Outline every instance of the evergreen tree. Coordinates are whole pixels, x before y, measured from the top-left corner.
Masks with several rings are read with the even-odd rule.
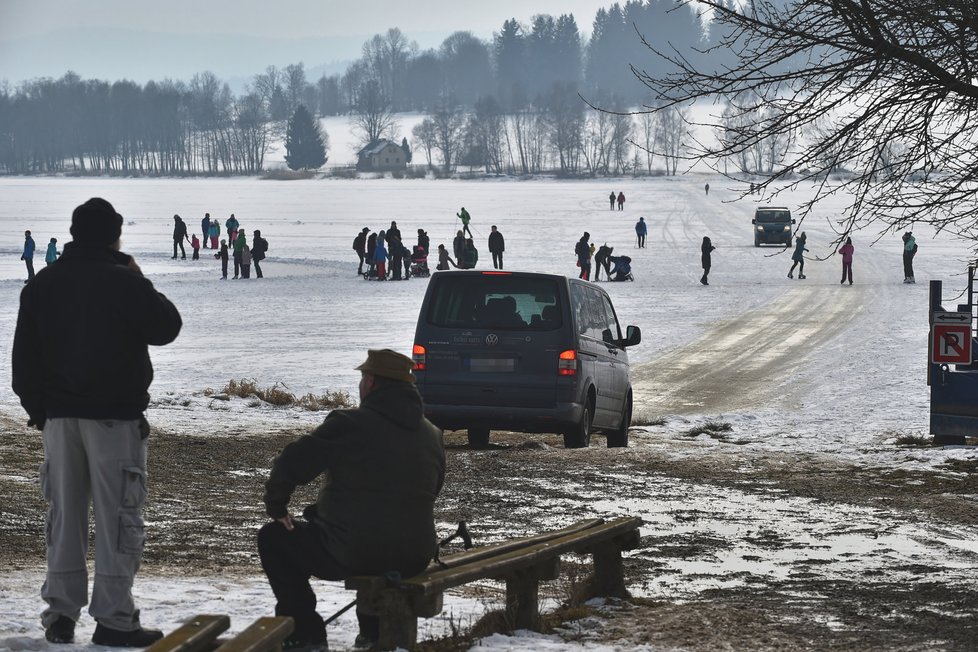
[[[412,160],[412,150],[405,136],[401,144],[401,148],[404,152],[405,156],[405,163],[410,164]]]
[[[317,169],[323,166],[327,160],[326,151],[326,138],[320,128],[304,105],[300,104],[288,122],[285,144],[286,152],[285,159],[289,168],[293,170],[308,169]]]

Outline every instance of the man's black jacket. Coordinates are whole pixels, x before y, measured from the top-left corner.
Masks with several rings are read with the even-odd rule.
[[[397,383],[373,389],[357,409],[332,411],[318,429],[286,446],[274,462],[264,496],[268,516],[278,519],[288,514],[288,503],[296,487],[313,481],[321,474],[326,474],[315,508],[314,522],[323,529],[325,550],[350,574],[380,574],[397,570],[407,577],[423,570],[434,555],[437,546],[432,507],[444,481],[445,459],[441,430],[424,418],[421,397],[414,385]]]
[[[156,290],[148,279],[126,265],[130,257],[107,248],[68,243],[58,261],[42,270],[22,291],[12,353],[13,389],[33,422],[41,427],[47,417],[69,417],[99,419],[138,419],[149,403],[148,389],[154,376],[147,345],[164,345],[176,339],[182,325],[181,317],[172,303]]]

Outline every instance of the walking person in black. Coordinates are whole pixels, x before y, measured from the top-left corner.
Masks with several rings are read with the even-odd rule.
[[[505,248],[503,234],[498,230],[496,224],[491,227],[491,232],[488,238],[488,247],[491,253],[493,262],[494,269],[503,269],[503,253]]]
[[[203,244],[203,248],[208,248],[208,244],[210,228],[211,221],[209,212],[205,214],[201,221],[201,225]]]
[[[214,254],[214,259],[221,259],[222,271],[222,280],[227,280],[228,276],[228,267],[229,259],[228,248],[226,242],[223,238],[220,242],[220,247],[218,252]]]
[[[799,266],[799,279],[805,279],[804,270],[804,261],[803,252],[809,251],[805,246],[807,239],[806,233],[802,232],[796,239],[795,249],[792,255],[793,263],[788,274],[788,278],[793,278],[793,272],[796,266]]]
[[[465,247],[465,238],[462,230],[459,230],[453,241],[453,252],[457,261],[461,262],[463,259],[463,254]]]
[[[577,264],[581,270],[579,278],[586,280],[590,280],[591,254],[591,246],[589,242],[590,234],[585,232],[575,246],[575,252],[577,256]]]
[[[179,246],[181,254],[181,259],[186,259],[184,244],[184,240],[190,241],[189,240],[186,223],[182,220],[180,216],[175,214],[173,217],[174,221],[173,240],[173,254],[172,259],[177,259],[177,247]]]
[[[377,244],[378,234],[376,233],[370,233],[367,239],[367,246],[366,251],[367,257],[368,275],[375,270],[375,261],[374,256]]]
[[[357,273],[358,276],[363,274],[363,265],[366,254],[366,247],[367,235],[369,232],[369,227],[363,227],[360,233],[354,239],[352,248],[357,254],[359,258],[358,272]]]
[[[605,242],[597,251],[594,257],[595,268],[594,273],[596,283],[600,277],[600,271],[604,268],[608,281],[612,280],[611,278],[610,257],[613,251],[613,247],[609,247]]]
[[[709,237],[704,236],[701,248],[702,265],[704,272],[700,280],[703,285],[709,285],[708,281],[708,277],[711,267],[712,258],[711,255],[712,251],[715,250],[715,246],[713,246]]]
[[[260,230],[253,230],[253,241],[251,249],[252,258],[254,266],[256,278],[263,278],[260,262],[265,259],[268,247],[268,243],[266,239],[262,238]]]
[[[613,191],[612,191],[609,196],[610,206],[610,210],[614,210],[617,194]]]
[[[430,254],[430,240],[428,234],[422,229],[420,228],[417,230],[418,234],[418,246],[423,248],[426,254]]]

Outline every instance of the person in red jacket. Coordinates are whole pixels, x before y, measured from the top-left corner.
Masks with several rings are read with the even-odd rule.
[[[625,197],[623,192],[619,192],[617,198],[617,202],[619,211],[623,210],[623,206],[625,202]]]

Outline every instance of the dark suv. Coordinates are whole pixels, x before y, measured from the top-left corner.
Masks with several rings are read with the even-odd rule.
[[[480,448],[488,445],[490,429],[561,433],[567,448],[588,447],[592,430],[604,431],[609,448],[627,446],[633,404],[626,347],[640,343],[641,331],[630,325],[623,333],[608,293],[592,283],[557,275],[496,271],[435,273],[429,283],[417,325],[413,351],[417,385],[424,399],[426,417],[444,429],[467,429],[470,446]]]
[[[796,223],[791,217],[789,209],[785,207],[778,207],[768,206],[766,207],[758,207],[755,212],[755,216],[752,222],[754,226],[754,246],[758,247],[762,244],[776,244],[787,246],[791,245],[792,233],[791,225]]]

